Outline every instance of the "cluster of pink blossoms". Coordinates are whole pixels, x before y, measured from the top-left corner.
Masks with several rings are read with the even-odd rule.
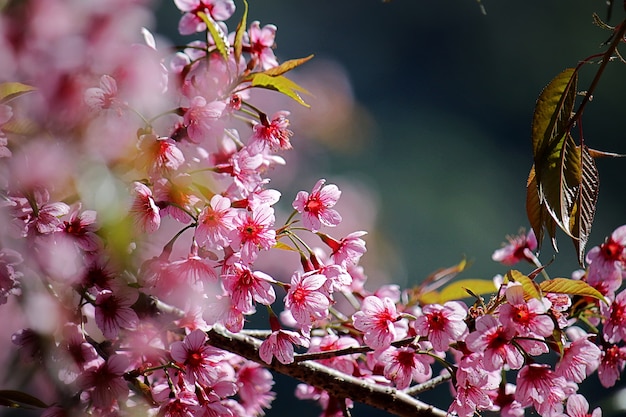
[[[420,288],[402,291],[395,284],[368,291],[360,260],[366,249],[362,230],[337,238],[322,230],[339,225],[343,218],[335,208],[342,191],[320,178],[310,191],[297,192],[285,216],[280,208],[281,192],[268,187],[274,168],[287,162],[281,155],[292,148],[289,112],[280,109],[268,116],[254,103],[257,88],[276,90],[302,103],[299,87],[282,75],[306,60],[279,62],[273,51],[277,27],[243,20],[232,32],[225,23],[236,13],[233,0],[174,0],[181,12],[180,34],[200,36],[169,57],[162,54],[153,35],[141,26],[147,13],[141,1],[110,1],[96,7],[70,5],[61,0],[29,0],[22,6],[8,7],[0,18],[0,92],[0,213],[7,230],[0,235],[0,304],[30,310],[23,327],[11,340],[53,386],[40,392],[41,401],[22,395],[18,400],[45,409],[44,416],[84,415],[121,416],[143,413],[166,416],[263,416],[274,400],[272,366],[307,359],[365,382],[407,392],[449,379],[453,399],[447,413],[465,417],[487,410],[518,417],[531,408],[544,417],[579,417],[589,415],[589,405],[577,386],[596,370],[604,387],[614,386],[626,364],[626,292],[620,292],[626,257],[626,225],[587,255],[588,268],[569,280],[541,280],[538,271],[526,276],[514,270],[497,279],[492,299],[473,298],[473,304],[446,299],[432,304]],[[215,327],[260,338],[255,359],[213,346],[208,332]],[[297,386],[297,398],[318,400],[325,416],[342,416],[359,398],[342,398],[311,383]],[[533,232],[510,239],[509,245],[494,253],[494,259],[510,266],[520,261],[538,262]],[[245,328],[249,318],[262,308],[269,315],[266,332]],[[266,270],[268,264],[295,265],[287,275]],[[559,356],[555,364],[543,357],[551,352]],[[34,303],[43,303],[50,311],[37,310]],[[507,373],[514,373],[515,384],[507,383]]]

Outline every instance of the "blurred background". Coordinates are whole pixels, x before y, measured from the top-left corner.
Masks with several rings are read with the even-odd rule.
[[[279,61],[315,54],[315,58],[290,76],[314,95],[304,99],[314,106],[309,110],[287,101],[275,104],[294,111],[294,147],[301,150],[297,155],[285,154],[288,164],[300,163],[290,186],[308,190],[320,176],[344,190],[343,198],[363,207],[355,227],[368,229],[368,253],[364,258],[370,280],[392,282],[404,287],[415,285],[436,269],[453,265],[465,257],[473,263],[461,277],[489,279],[507,269],[491,261],[491,254],[511,234],[528,225],[525,213],[525,183],[532,163],[530,129],[535,102],[543,87],[558,73],[591,55],[601,53],[610,33],[592,24],[592,13],[607,19],[608,6],[601,0],[572,0],[484,1],[486,16],[474,0],[417,1],[413,0],[319,0],[315,1],[251,0],[248,19],[277,25],[276,52]],[[617,62],[610,64],[583,117],[585,141],[592,148],[626,154],[623,129],[626,66]],[[624,191],[626,187],[626,160],[608,159],[597,161],[602,183],[595,222],[588,248],[601,243],[616,227],[626,222]],[[296,411],[300,417],[320,415],[316,405],[293,401],[293,381],[278,376],[278,396],[268,416],[292,415]],[[156,32],[178,45],[190,41],[177,35],[178,12],[171,0],[157,2]],[[551,276],[569,276],[578,266],[571,241],[558,231],[559,253],[548,271]],[[586,90],[598,65],[586,65],[582,71],[578,90]],[[449,402],[446,386],[425,398],[447,409]],[[354,416],[383,416],[381,412],[357,407]],[[540,259],[546,264],[554,254],[546,240]],[[241,2],[236,2],[239,9],[228,25],[232,31],[241,15]],[[624,15],[616,6],[609,24],[615,25]],[[605,403],[604,416],[623,415],[624,409],[610,412],[611,404]],[[601,391],[604,398],[616,398],[617,389]],[[599,383],[594,375],[587,383],[585,392]],[[531,269],[520,265],[524,273]]]

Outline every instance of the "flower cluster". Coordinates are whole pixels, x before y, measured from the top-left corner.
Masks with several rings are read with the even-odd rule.
[[[306,91],[283,75],[306,62],[307,58],[279,62],[273,51],[277,26],[247,21],[247,6],[234,31],[226,24],[236,11],[234,0],[173,0],[181,12],[179,33],[198,36],[169,57],[142,23],[148,23],[142,1],[110,1],[96,7],[57,0],[30,0],[22,7],[8,7],[0,17],[0,83],[0,216],[5,227],[0,236],[0,303],[8,312],[25,310],[24,328],[13,335],[12,343],[54,385],[38,400],[34,396],[0,397],[0,404],[24,403],[45,409],[44,416],[73,415],[123,416],[135,413],[165,416],[263,416],[275,397],[271,370],[308,360],[368,384],[411,393],[450,379],[452,400],[447,413],[465,417],[487,410],[518,417],[531,408],[544,417],[588,416],[589,405],[577,386],[596,370],[604,387],[613,386],[626,365],[626,291],[621,290],[626,258],[626,225],[619,228],[601,245],[588,251],[588,268],[571,279],[550,279],[533,252],[538,245],[533,232],[513,238],[492,257],[508,266],[526,260],[538,268],[527,276],[516,270],[482,283],[481,291],[436,291],[440,274],[413,289],[402,290],[393,284],[368,291],[361,259],[366,251],[364,230],[333,237],[328,230],[343,222],[335,206],[342,195],[338,186],[320,178],[309,190],[296,193],[285,214],[280,207],[282,193],[270,187],[270,178],[293,145],[288,110],[265,113],[257,102],[259,89],[275,90],[306,106],[299,93]],[[353,402],[368,399],[336,395],[315,377],[304,377],[295,395],[320,402],[324,416],[346,415]],[[210,338],[214,328],[249,337],[251,350],[225,349]],[[260,308],[269,317],[265,331],[245,327]],[[543,357],[549,352],[559,356],[555,365]],[[446,275],[450,278],[463,269],[459,266]]]

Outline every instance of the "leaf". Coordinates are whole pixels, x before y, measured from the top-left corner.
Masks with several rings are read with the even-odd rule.
[[[551,154],[553,149],[556,145],[555,141],[560,140],[564,135],[569,123],[576,96],[577,73],[575,69],[570,68],[563,71],[552,80],[544,89],[537,100],[533,116],[532,129],[532,135],[533,155],[536,168],[538,170],[546,154]],[[541,173],[537,171],[538,182],[541,183]]]
[[[214,21],[212,17],[203,12],[198,12],[197,14],[203,21],[205,23],[210,34],[215,43],[216,48],[224,60],[227,61],[229,56],[229,50],[228,41],[226,36],[223,31],[218,24]]]
[[[626,154],[620,154],[602,151],[592,149],[588,148],[587,150],[590,155],[594,158],[599,158],[606,157],[617,158],[626,157]]]
[[[312,54],[308,56],[303,58],[289,60],[282,63],[279,66],[263,71],[263,73],[272,76],[276,76],[281,75],[305,63],[315,56]]]
[[[467,292],[468,288],[474,294],[478,296],[481,295],[494,293],[497,289],[492,280],[470,279],[464,279],[452,283],[444,288],[440,293],[438,303],[445,303],[446,301],[457,300],[470,297],[471,295]]]
[[[576,280],[568,278],[556,278],[544,281],[539,284],[539,286],[543,292],[555,293],[572,295],[587,296],[595,298],[600,300],[605,301],[605,297],[597,290],[584,281]]]
[[[36,123],[32,120],[28,119],[22,119],[18,120],[12,119],[5,123],[2,127],[2,131],[6,133],[10,133],[20,135],[31,135],[37,132],[38,128]]]
[[[572,224],[569,226],[573,236],[573,242],[577,252],[579,264],[584,266],[585,247],[589,237],[595,213],[599,192],[599,175],[597,167],[593,158],[588,151],[587,147],[583,145],[577,148],[581,155],[581,167],[578,196],[576,203],[572,210]]]
[[[16,82],[7,82],[0,84],[0,104],[3,104],[11,100],[20,96],[36,90],[36,88],[22,83]]]
[[[286,95],[306,107],[310,107],[307,103],[303,101],[298,92],[310,94],[307,90],[301,87],[294,82],[282,76],[271,76],[261,72],[256,72],[245,77],[243,81],[249,81],[253,87],[263,88],[276,91]]]
[[[283,242],[279,241],[278,240],[274,246],[274,248],[284,250],[293,251],[297,251],[297,250],[288,245]]]
[[[234,54],[235,62],[238,64],[242,54],[243,44],[243,38],[246,28],[247,24],[248,4],[246,0],[244,0],[244,11],[241,19],[236,29],[233,48],[234,48]]]
[[[538,249],[540,249],[543,241],[544,233],[544,225],[547,230],[551,240],[552,246],[557,253],[558,251],[555,237],[556,231],[556,223],[549,214],[545,206],[541,201],[539,193],[539,189],[536,180],[534,165],[531,168],[527,181],[526,208],[527,216],[530,224],[537,238],[538,245]]]
[[[524,275],[520,272],[516,270],[509,270],[506,274],[507,279],[512,282],[517,282],[521,284],[524,291],[524,296],[529,299],[534,298],[541,299],[541,294],[539,288],[536,283],[529,278],[529,277]]]
[[[7,406],[16,408],[25,406],[39,408],[49,408],[44,402],[37,398],[26,393],[20,391],[14,390],[0,390],[0,404]]]

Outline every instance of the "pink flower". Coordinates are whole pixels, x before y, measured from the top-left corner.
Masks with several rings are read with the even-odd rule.
[[[22,263],[23,259],[19,252],[6,248],[0,249],[0,306],[6,303],[9,295],[16,295],[21,293],[19,280],[23,275],[22,273],[16,270],[15,266]]]
[[[107,339],[113,339],[117,337],[120,328],[130,329],[134,329],[138,323],[139,319],[136,313],[131,307],[138,299],[138,292],[128,287],[120,287],[113,290],[104,290],[100,292],[96,298],[95,319],[97,325]]]
[[[396,310],[396,306],[390,298],[386,297],[382,299],[376,296],[368,296],[362,301],[361,310],[352,315],[355,328],[363,333],[364,341],[370,348],[378,350],[388,348],[396,337],[396,322],[401,319]]]
[[[67,323],[63,328],[63,340],[59,345],[63,359],[67,358],[68,360],[63,362],[63,366],[59,371],[59,378],[68,384],[74,381],[84,369],[89,368],[98,367],[101,363],[102,359],[100,359],[94,347],[86,341],[83,333],[77,325],[73,323]]]
[[[130,213],[140,230],[148,232],[155,232],[160,226],[161,219],[160,214],[160,210],[156,204],[152,195],[152,191],[145,184],[138,182],[134,182],[133,190],[135,195],[130,211]]]
[[[341,192],[336,185],[332,184],[324,186],[326,180],[320,179],[313,188],[310,194],[304,191],[299,191],[292,205],[294,209],[301,213],[304,226],[314,232],[318,231],[322,225],[331,226],[335,226],[339,224],[342,219],[338,212],[332,208],[339,199]]]
[[[467,346],[472,352],[483,353],[483,362],[486,370],[491,371],[500,370],[506,362],[512,369],[520,369],[524,362],[524,358],[521,352],[511,342],[516,333],[513,327],[504,327],[497,319],[490,315],[485,315],[478,318],[475,325],[476,330],[468,335],[466,342]]]
[[[626,340],[626,290],[619,293],[611,305],[608,313],[608,317],[604,323],[603,332],[605,334],[606,338],[609,343],[616,343],[623,340]]]
[[[260,365],[253,362],[247,362],[237,370],[237,376],[238,394],[242,404],[247,411],[249,415],[263,415],[263,409],[267,409],[271,407],[271,403],[276,397],[275,393],[271,391],[274,381],[271,372]]]
[[[84,390],[88,392],[94,407],[104,409],[110,408],[117,403],[124,402],[128,396],[129,390],[128,385],[123,376],[129,365],[128,359],[122,355],[116,354],[109,357],[107,362],[96,368],[90,368],[78,377],[78,385]]]
[[[285,308],[289,310],[297,323],[308,329],[313,321],[321,319],[327,316],[330,303],[328,297],[320,291],[326,282],[326,276],[315,273],[302,274],[297,272],[292,275],[290,287],[284,300],[285,304]]]
[[[194,143],[199,144],[211,137],[216,137],[221,135],[223,131],[223,126],[219,121],[227,105],[222,101],[213,101],[208,104],[204,97],[200,96],[196,96],[191,100],[191,104],[185,113],[183,122],[187,129],[187,134],[190,140]]]
[[[275,41],[275,35],[277,28],[275,25],[269,24],[261,28],[259,21],[253,21],[250,25],[248,33],[250,42],[250,51],[251,55],[261,66],[265,70],[278,66],[278,63],[272,49]]]
[[[233,0],[174,0],[175,4],[181,11],[185,12],[179,22],[178,28],[181,35],[189,35],[206,30],[206,26],[202,20],[198,15],[199,11],[211,16],[214,20],[223,21],[231,17],[235,10],[235,5]]]
[[[184,367],[185,371],[183,379],[192,390],[196,382],[209,386],[217,381],[218,373],[217,364],[223,359],[224,355],[215,348],[207,344],[208,338],[206,334],[200,329],[196,329],[187,335],[183,341],[178,341],[171,344],[170,349],[171,355],[173,360],[179,363]]]
[[[102,242],[99,236],[95,233],[98,229],[96,222],[96,212],[92,210],[87,210],[80,212],[79,208],[77,208],[71,212],[68,220],[63,221],[62,228],[65,233],[73,238],[76,245],[81,249],[87,252],[92,252],[97,250],[103,246]]]
[[[555,371],[557,375],[563,376],[568,381],[572,381],[578,383],[582,382],[592,373],[597,369],[600,363],[601,352],[600,348],[585,337],[573,341],[569,346],[564,347],[564,352],[560,360],[556,365]]]
[[[360,346],[359,342],[355,339],[349,336],[338,336],[333,334],[329,334],[322,337],[312,337],[310,347],[308,353],[322,352],[350,348],[356,348]],[[352,355],[344,355],[336,356],[326,359],[321,359],[319,362],[334,369],[349,375],[353,375],[354,371],[359,367],[356,361],[359,355],[357,353]]]
[[[586,259],[589,264],[586,279],[589,284],[600,291],[604,295],[611,295],[621,286],[624,272],[626,257],[626,224],[616,229],[606,241],[602,245],[592,248],[588,253]]]
[[[467,326],[464,321],[467,313],[467,308],[462,302],[450,301],[443,305],[435,304],[426,305],[422,310],[423,315],[417,317],[413,324],[416,334],[422,336],[427,336],[436,351],[443,352],[448,350],[450,343],[457,342],[467,330]]]
[[[497,372],[487,372],[484,368],[481,355],[477,354],[464,355],[459,362],[456,374],[455,398],[448,411],[457,413],[459,417],[470,417],[476,414],[477,411],[489,409],[494,405],[489,394],[499,386],[500,378]]]
[[[357,231],[349,234],[340,240],[339,241],[323,233],[318,233],[323,242],[329,246],[332,251],[331,257],[335,263],[346,267],[358,264],[361,257],[366,251],[366,246],[365,241],[360,238],[368,233],[364,231]]]
[[[255,301],[265,305],[271,305],[275,300],[275,291],[271,284],[276,282],[271,276],[259,271],[252,271],[249,267],[236,262],[222,278],[224,287],[229,293],[236,308],[244,314],[249,313],[254,310],[253,303]]]
[[[231,203],[229,199],[220,195],[216,195],[211,198],[209,205],[204,208],[198,217],[198,226],[195,233],[196,240],[203,246],[209,249],[219,249],[230,244],[229,234],[234,228],[233,220],[237,214],[235,210],[231,208]]]
[[[432,370],[429,365],[434,360],[430,357],[417,353],[415,349],[406,346],[399,348],[390,347],[381,353],[379,360],[384,366],[383,374],[388,379],[394,382],[397,389],[404,389],[408,388],[412,380],[419,382],[424,382],[432,376]]]
[[[294,133],[288,129],[289,123],[287,117],[290,113],[286,111],[281,111],[273,114],[271,121],[263,114],[261,116],[261,123],[253,125],[253,134],[248,144],[249,149],[253,154],[262,152],[267,148],[274,150],[280,149],[287,150],[292,148],[289,139]]]
[[[589,404],[583,395],[579,394],[572,394],[568,399],[566,408],[567,412],[567,416],[563,415],[563,417],[602,417],[602,412],[600,408],[595,408],[592,413],[589,413]]]
[[[217,266],[217,262],[198,256],[198,248],[195,242],[186,258],[171,262],[159,277],[158,287],[162,289],[166,294],[172,291],[179,292],[185,298],[185,291],[192,290],[199,292],[206,291],[205,284],[217,283],[218,277],[214,268]]]
[[[521,233],[517,236],[507,237],[509,242],[508,244],[497,250],[492,254],[492,259],[505,265],[513,265],[523,260],[530,262],[533,262],[534,256],[533,252],[538,248],[538,243],[533,230],[531,229],[527,234]]]
[[[161,210],[161,216],[168,215],[180,222],[187,225],[192,219],[188,211],[193,211],[195,206],[200,200],[194,193],[192,189],[192,180],[190,175],[186,174],[181,174],[170,178],[161,178],[154,182],[154,192],[157,203]]]
[[[275,357],[280,363],[285,364],[292,363],[294,360],[294,344],[305,347],[309,347],[309,340],[298,333],[291,331],[282,329],[273,331],[268,338],[264,340],[259,348],[259,356],[265,363],[270,364],[272,363],[272,358]]]
[[[546,337],[551,336],[554,329],[554,323],[550,317],[546,314],[550,307],[550,302],[545,297],[541,300],[534,298],[529,299],[528,301],[524,300],[524,291],[521,285],[511,285],[506,290],[506,296],[508,303],[503,304],[500,308],[500,320],[505,327],[512,326],[523,336],[534,335],[540,335]]]
[[[520,402],[523,407],[533,405],[539,414],[543,416],[551,415],[562,411],[562,402],[566,397],[565,389],[567,385],[567,381],[562,377],[553,372],[548,365],[533,363],[522,367],[517,376],[517,387],[515,395],[515,399]]]
[[[158,179],[167,174],[170,174],[177,170],[185,161],[184,155],[175,141],[169,138],[159,137],[153,134],[146,134],[141,136],[138,145],[140,153],[137,159],[137,163],[141,168],[145,169],[150,177]]]
[[[234,229],[231,233],[232,245],[240,248],[242,262],[246,263],[250,263],[254,261],[260,249],[268,250],[276,244],[276,232],[272,228],[275,221],[274,212],[273,208],[266,206],[260,206],[251,212],[239,212],[237,216],[233,218]]]
[[[93,111],[97,111],[105,109],[117,108],[119,109],[122,103],[119,102],[117,98],[117,84],[114,78],[108,75],[102,75],[100,79],[100,86],[86,89],[84,95],[84,100],[88,107]]]
[[[599,367],[598,368],[598,376],[602,386],[606,388],[612,387],[620,377],[620,376],[626,365],[626,347],[620,347],[616,345],[612,345],[604,349]]]

